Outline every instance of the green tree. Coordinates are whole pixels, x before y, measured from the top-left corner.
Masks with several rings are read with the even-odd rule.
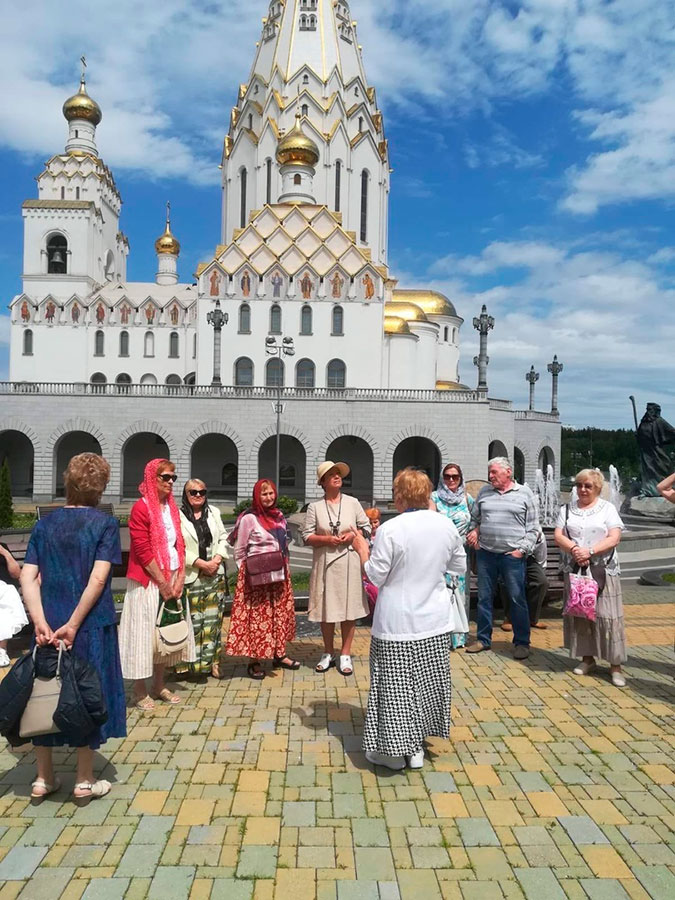
[[[582,429],[562,428],[562,450],[561,471],[563,476],[572,476],[581,469],[587,467],[596,467],[607,473],[611,464],[617,468],[625,489],[630,484],[631,480],[639,476],[639,453],[635,432],[628,429],[601,429],[588,427]]]
[[[0,470],[0,527],[7,528],[11,528],[13,523],[13,509],[11,487],[11,479],[9,466],[7,458],[5,459]]]

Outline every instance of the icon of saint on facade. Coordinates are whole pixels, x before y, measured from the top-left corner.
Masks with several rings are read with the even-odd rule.
[[[209,280],[210,286],[210,296],[214,297],[218,297],[220,294],[221,278],[220,273],[216,270],[214,270],[211,275]]]
[[[332,287],[332,299],[340,299],[342,295],[342,291],[344,284],[344,279],[340,276],[339,272],[336,272],[330,282]]]
[[[273,298],[280,298],[281,294],[281,289],[283,285],[283,279],[280,272],[277,269],[273,274],[271,279],[271,283],[273,287]]]
[[[154,323],[156,311],[154,306],[148,305],[145,310],[146,321],[148,325],[153,325]]]
[[[96,309],[96,320],[98,324],[103,324],[105,320],[105,309],[103,305],[99,303]]]
[[[176,304],[171,307],[170,314],[170,321],[173,326],[177,326],[179,323],[179,310]]]
[[[49,301],[46,306],[45,311],[45,319],[49,324],[53,324],[54,319],[56,311],[56,307],[53,301]]]
[[[120,309],[120,319],[122,325],[129,325],[130,313],[131,311],[129,306],[125,303]]]
[[[365,299],[369,300],[373,298],[375,294],[375,285],[371,276],[367,273],[363,279],[363,284],[365,288]]]
[[[248,270],[245,270],[242,276],[240,284],[243,296],[247,299],[250,295],[251,287],[251,278]]]
[[[71,319],[74,324],[78,324],[80,319],[80,308],[78,303],[74,303],[71,309]]]
[[[22,321],[25,323],[30,322],[31,318],[31,314],[30,311],[29,306],[26,300],[24,300],[21,305],[20,312]]]
[[[310,277],[309,273],[305,272],[303,277],[300,282],[300,286],[303,298],[304,299],[311,299],[311,295],[314,287],[314,285]]]

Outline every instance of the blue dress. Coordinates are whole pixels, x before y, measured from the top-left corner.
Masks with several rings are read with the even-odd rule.
[[[35,525],[25,554],[25,563],[36,565],[40,572],[42,605],[47,623],[54,630],[67,623],[80,600],[96,561],[109,562],[113,565],[122,563],[118,520],[95,508],[77,507],[58,510]],[[103,591],[76,634],[72,651],[95,668],[101,681],[108,710],[108,720],[80,744],[73,744],[60,734],[42,736],[32,739],[35,746],[87,746],[96,750],[110,737],[126,737],[126,703],[119,654],[115,609],[111,587],[112,571]]]

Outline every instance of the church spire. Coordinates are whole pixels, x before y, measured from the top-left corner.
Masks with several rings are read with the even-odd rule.
[[[79,90],[63,104],[63,114],[69,124],[69,135],[66,147],[66,152],[75,155],[79,153],[89,153],[95,157],[98,153],[95,141],[96,128],[102,120],[102,112],[100,106],[88,95],[86,87],[86,58],[81,56],[82,69]]]
[[[180,244],[171,231],[171,220],[170,216],[171,208],[170,202],[166,203],[166,225],[164,233],[155,241],[155,248],[158,258],[158,271],[156,277],[156,283],[161,285],[176,284],[178,280],[177,262],[180,251]]]

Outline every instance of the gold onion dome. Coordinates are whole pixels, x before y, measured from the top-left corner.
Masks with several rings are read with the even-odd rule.
[[[102,121],[102,112],[100,107],[87,93],[85,80],[82,78],[78,92],[67,100],[63,106],[63,113],[67,121],[78,120],[86,120],[97,126]]]
[[[155,241],[155,250],[158,255],[173,255],[178,256],[180,252],[180,243],[171,232],[170,221],[170,207],[167,203],[167,218],[165,232]]]
[[[320,157],[318,146],[312,139],[304,134],[301,123],[301,116],[298,111],[294,127],[279,141],[276,154],[277,160],[280,165],[294,164],[315,167]]]
[[[457,317],[457,313],[455,307],[449,299],[441,293],[433,290],[397,290],[393,292],[393,300],[396,302],[404,302],[413,303],[422,309],[427,316],[440,316]]]
[[[469,386],[456,382],[440,381],[436,381],[436,391],[470,391],[472,390]]]
[[[412,333],[406,320],[398,316],[390,315],[385,315],[384,322],[384,331],[386,335],[406,334],[408,335]]]
[[[385,304],[385,316],[391,316],[401,318],[408,323],[413,322],[429,322],[425,313],[417,304],[410,302],[405,302],[393,301]]]

